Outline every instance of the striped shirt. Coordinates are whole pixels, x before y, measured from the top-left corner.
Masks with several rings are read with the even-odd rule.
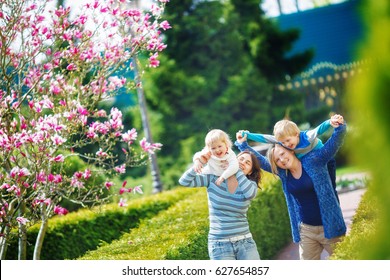
[[[217,176],[209,174],[198,174],[191,168],[183,174],[179,180],[179,183],[184,186],[191,187],[207,187],[209,214],[210,227],[209,232],[209,240],[217,240],[229,238],[242,235],[249,234],[249,226],[247,218],[247,213],[251,200],[257,195],[257,183],[248,179],[240,169],[236,174],[238,182],[238,187],[234,193],[230,193],[227,188],[227,183],[226,179],[219,187],[214,183],[218,178]]]

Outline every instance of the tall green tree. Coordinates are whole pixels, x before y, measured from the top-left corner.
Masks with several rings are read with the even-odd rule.
[[[309,60],[310,52],[285,59],[285,55],[297,38],[297,32],[282,32],[277,29],[273,22],[265,18],[259,1],[211,1],[173,0],[165,12],[165,16],[173,28],[166,32],[167,49],[161,60],[161,66],[150,74],[149,79],[145,79],[145,91],[151,108],[161,115],[161,124],[164,128],[158,138],[165,145],[160,154],[166,159],[160,167],[169,169],[175,163],[188,163],[192,152],[202,148],[204,144],[204,137],[209,129],[219,128],[224,130],[234,137],[236,130],[243,129],[255,131],[271,132],[274,121],[284,117],[287,103],[291,108],[290,112],[300,116],[303,108],[303,97],[293,93],[278,94],[275,84],[287,75],[293,75],[302,70]],[[283,97],[283,104],[279,106],[280,97]]]

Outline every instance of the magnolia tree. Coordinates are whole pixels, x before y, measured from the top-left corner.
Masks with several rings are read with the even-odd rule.
[[[40,229],[34,249],[34,259],[39,259],[48,219],[55,214],[62,215],[69,212],[59,204],[63,198],[81,204],[104,201],[104,194],[113,184],[110,178],[118,173],[124,173],[126,169],[148,159],[148,153],[153,153],[162,146],[158,143],[148,143],[145,139],[137,140],[137,130],[124,131],[121,111],[114,107],[108,112],[98,109],[99,102],[116,95],[121,87],[138,87],[137,77],[130,81],[118,74],[129,72],[136,57],[141,51],[150,57],[143,66],[157,67],[159,63],[158,54],[167,46],[162,43],[161,32],[170,27],[168,22],[162,21],[161,16],[167,0],[154,1],[147,12],[132,8],[131,1],[120,0],[92,1],[76,11],[63,7],[57,7],[51,1],[41,0],[30,1],[10,0],[0,0],[0,193],[1,259],[5,258],[7,243],[16,229],[19,237],[19,259],[26,259],[26,228],[37,222],[41,223]],[[70,174],[65,164],[74,157],[82,158],[88,167]],[[119,161],[113,147],[121,145],[125,160]],[[119,193],[135,191],[124,182]],[[104,171],[105,181],[94,181],[98,173]],[[82,152],[92,145],[99,147],[96,151]],[[136,154],[134,144],[139,147]]]

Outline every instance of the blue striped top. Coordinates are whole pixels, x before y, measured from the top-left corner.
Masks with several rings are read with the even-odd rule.
[[[230,193],[227,188],[227,179],[219,186],[214,183],[219,177],[211,174],[198,174],[191,168],[183,174],[179,180],[179,183],[184,186],[193,187],[207,187],[210,226],[209,233],[209,239],[216,240],[224,239],[242,235],[249,234],[249,226],[247,218],[247,212],[250,205],[250,201],[255,198],[258,189],[256,182],[248,179],[240,169],[236,174],[238,182],[238,187],[234,193]]]

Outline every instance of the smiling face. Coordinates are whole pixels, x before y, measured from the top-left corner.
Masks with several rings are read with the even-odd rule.
[[[290,149],[295,149],[297,146],[299,142],[299,134],[295,134],[295,135],[284,137],[276,140],[278,141],[284,146]]]
[[[249,153],[241,153],[237,158],[239,163],[239,167],[243,172],[246,175],[250,174],[252,172],[253,166],[253,162],[251,157]]]
[[[212,155],[218,158],[221,158],[225,156],[228,150],[228,148],[225,142],[221,140],[216,140],[209,145],[209,149]]]
[[[293,165],[295,161],[296,157],[293,152],[287,149],[280,145],[276,145],[273,151],[273,158],[275,163],[279,168],[286,169],[290,169]]]

